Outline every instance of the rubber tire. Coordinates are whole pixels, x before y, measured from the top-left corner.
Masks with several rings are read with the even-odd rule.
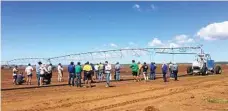
[[[188,66],[187,69],[187,74],[192,75],[192,66]]]
[[[215,74],[221,74],[222,70],[221,66],[216,66],[215,69]]]

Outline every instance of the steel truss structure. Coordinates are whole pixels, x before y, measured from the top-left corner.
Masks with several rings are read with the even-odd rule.
[[[44,63],[51,63],[55,64],[62,63],[67,63],[67,64],[71,61],[92,61],[96,62],[102,60],[109,60],[115,58],[122,58],[128,56],[136,56],[134,57],[147,56],[152,57],[156,54],[174,54],[172,55],[179,54],[200,54],[198,53],[202,52],[202,46],[197,46],[195,47],[177,47],[171,48],[167,47],[157,48],[130,48],[110,50],[99,51],[89,52],[79,53],[66,55],[53,57],[45,58],[23,58],[15,59],[7,61],[1,62],[2,65],[25,65],[29,63],[30,63],[33,65],[34,65],[39,61],[43,62]]]

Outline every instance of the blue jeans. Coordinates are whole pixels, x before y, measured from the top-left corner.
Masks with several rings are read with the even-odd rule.
[[[150,80],[155,80],[156,79],[155,72],[150,72]]]
[[[81,73],[77,73],[76,76],[76,83],[77,87],[81,87]]]
[[[106,73],[106,82],[109,87],[110,84],[110,73]]]
[[[40,84],[40,74],[38,73],[36,74],[38,85],[39,87]]]
[[[73,73],[69,73],[69,76],[68,85],[73,85],[74,87],[75,74]]]
[[[163,72],[163,78],[164,82],[167,82],[166,73],[167,72]]]
[[[120,78],[120,71],[116,71],[115,74],[116,72],[115,76],[116,74],[116,80],[118,80],[119,82]]]
[[[175,79],[176,81],[177,79],[177,75],[178,71],[173,71],[173,75]]]

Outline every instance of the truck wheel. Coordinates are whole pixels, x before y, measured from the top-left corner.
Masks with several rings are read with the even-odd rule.
[[[192,75],[192,68],[193,67],[189,66],[187,68],[187,74]]]
[[[216,66],[215,69],[215,73],[217,74],[221,74],[222,72],[222,68],[220,66]]]

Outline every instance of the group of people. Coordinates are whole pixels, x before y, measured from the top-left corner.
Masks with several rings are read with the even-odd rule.
[[[52,74],[52,70],[53,70],[52,64],[49,64],[48,66],[44,64],[41,63],[43,62],[38,62],[38,65],[36,67],[36,74],[38,85],[39,86],[45,85],[44,84],[45,81],[47,85],[51,83]],[[25,72],[27,76],[27,78],[25,81],[25,77],[23,73],[24,72],[19,72],[19,70],[17,66],[16,65],[13,69],[13,84],[18,85],[20,85],[25,82],[28,84],[26,85],[30,85],[32,84],[33,70],[34,70],[32,66],[30,65],[32,64],[27,64],[29,65],[25,68]],[[46,81],[43,79],[47,79]]]
[[[139,82],[137,81],[141,81],[141,72],[143,72],[143,77],[145,81],[151,80],[155,80],[156,78],[156,73],[155,75],[157,67],[155,63],[153,62],[152,61],[149,67],[145,61],[144,64],[141,64],[139,61],[137,65],[135,61],[136,60],[132,60],[132,65],[131,63],[130,67],[132,70],[132,74],[134,78],[134,81]],[[169,67],[166,63],[163,63],[161,68],[163,76],[163,78],[164,82],[168,82],[167,80],[168,74],[168,70],[170,73],[170,77],[175,79],[175,81],[177,81],[178,67],[179,66],[175,63],[171,63],[170,61]],[[150,72],[149,75],[151,76],[148,76],[148,68],[149,70],[150,68]]]
[[[81,81],[84,81],[85,85],[85,87],[92,87],[91,83],[97,80],[99,83],[99,81],[103,81],[104,77],[106,80],[106,87],[110,87],[110,82],[112,75],[111,77],[112,65],[107,61],[105,61],[105,63],[94,64],[87,62],[82,66],[80,62],[77,62],[76,66],[72,61],[68,66],[68,85],[73,86],[82,87],[82,85]],[[155,63],[151,62],[149,66],[145,61],[142,65],[140,62],[136,63],[135,60],[132,60],[132,64],[130,66],[135,83],[136,82],[141,81],[141,77],[142,73],[144,78],[145,82],[149,80],[155,80],[156,78],[156,71],[157,67]],[[44,85],[44,83],[49,84],[51,83],[52,74],[53,70],[52,64],[46,65],[39,61],[36,67],[36,75],[38,83],[38,87]],[[167,75],[169,70],[170,76],[170,77],[175,79],[177,82],[178,65],[175,63],[171,63],[168,65],[164,63],[161,68],[164,82],[167,82]],[[13,70],[13,83],[16,84],[21,84],[25,81],[25,77],[22,72],[18,73],[17,65]],[[27,79],[26,81],[28,85],[31,85],[32,78],[33,74],[32,73],[34,69],[33,68],[29,63],[25,70],[25,72],[27,75]],[[120,81],[120,77],[121,65],[117,62],[114,67],[114,78],[116,81]],[[62,82],[63,80],[63,67],[60,62],[57,67],[58,75],[58,82]],[[83,78],[82,77],[82,73],[83,75],[84,73]]]
[[[111,64],[106,61],[105,62],[103,65],[102,63],[94,65],[89,63],[90,62],[86,62],[84,66],[82,67],[80,62],[77,63],[77,65],[74,65],[74,61],[73,63],[72,61],[68,67],[69,76],[68,85],[73,86],[75,85],[76,82],[77,87],[82,87],[81,83],[81,79],[85,82],[85,87],[91,87],[91,83],[97,79],[98,81],[102,81],[103,80],[105,75],[106,75],[106,87],[110,87],[111,72],[112,68]],[[120,66],[118,62],[117,63],[115,67],[116,76],[116,80],[120,80]],[[84,72],[84,78],[82,79],[82,72]],[[75,79],[76,77],[76,81]]]

